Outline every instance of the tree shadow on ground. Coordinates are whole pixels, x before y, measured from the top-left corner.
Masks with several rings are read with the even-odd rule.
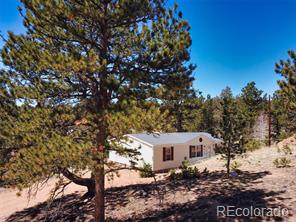
[[[154,183],[148,184],[143,184],[131,185],[123,187],[110,188],[106,190],[106,210],[107,220],[112,222],[131,221],[184,221],[188,222],[199,221],[205,222],[224,221],[262,221],[263,219],[269,221],[282,221],[288,218],[282,216],[260,217],[261,216],[245,217],[234,216],[232,217],[225,217],[221,214],[217,217],[217,206],[233,206],[237,208],[248,208],[252,207],[265,208],[284,208],[283,199],[281,196],[285,191],[277,192],[268,191],[252,187],[261,183],[261,178],[270,173],[266,171],[257,173],[245,171],[240,172],[238,176],[227,180],[223,171],[215,171],[215,172],[204,174],[200,178],[196,179],[172,181],[166,180],[158,181],[157,187]],[[43,203],[16,213],[10,216],[6,222],[23,221],[92,221],[92,214],[94,210],[94,205],[93,201],[83,202],[79,194],[72,194],[56,199],[51,204]],[[290,208],[288,217],[293,216]]]

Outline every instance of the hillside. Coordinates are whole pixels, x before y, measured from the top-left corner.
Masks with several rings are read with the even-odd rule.
[[[285,168],[276,168],[273,163],[274,159],[286,155],[278,152],[278,147],[265,147],[245,155],[237,160],[241,165],[239,174],[228,180],[225,177],[223,163],[218,156],[212,158],[201,162],[195,165],[202,171],[206,166],[210,172],[197,179],[173,181],[164,180],[164,174],[158,175],[158,189],[154,184],[151,179],[139,179],[136,173],[127,175],[123,173],[121,178],[115,179],[114,186],[108,185],[106,200],[106,212],[108,221],[206,221],[270,221],[279,220],[292,222],[296,220],[296,183],[295,179],[296,171],[296,146],[291,146],[293,154],[288,154],[287,158],[291,159],[291,167]],[[65,195],[64,197],[57,200],[49,206],[45,202],[21,211],[10,216],[7,221],[90,221],[93,208],[93,202],[84,203],[78,199],[81,192]],[[289,211],[289,217],[255,217],[251,218],[233,217],[227,219],[216,216],[216,206],[221,206],[230,205],[238,207],[247,207],[254,206],[258,207],[287,208]],[[8,207],[15,207],[21,204],[11,191],[1,190],[0,194],[1,208],[9,201]],[[38,198],[33,201],[38,203]],[[5,212],[2,208],[1,213]],[[122,185],[119,181],[123,181]]]

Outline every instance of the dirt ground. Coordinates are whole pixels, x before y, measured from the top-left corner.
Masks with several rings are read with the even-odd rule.
[[[53,188],[56,180],[51,180],[41,188],[37,193],[33,195],[28,200],[28,189],[22,191],[21,196],[17,196],[17,190],[10,189],[0,188],[0,221],[5,221],[6,218],[13,213],[38,204],[47,201],[51,191]],[[138,172],[134,171],[126,170],[121,170],[119,173],[120,177],[115,176],[112,180],[106,177],[106,188],[125,186],[135,184],[139,184],[148,183],[152,182],[153,178],[139,178]],[[72,183],[65,190],[64,195],[76,193],[77,194],[82,194],[87,191],[85,187],[79,186]]]
[[[223,164],[218,156],[200,162],[196,165],[201,171],[206,167],[209,171],[197,179],[172,181],[163,179],[163,175],[159,175],[157,187],[151,179],[141,179],[136,172],[126,171],[121,172],[121,177],[107,182],[106,197],[106,215],[108,221],[203,221],[281,221],[296,222],[296,146],[291,147],[293,154],[285,156],[292,160],[289,168],[276,168],[273,164],[273,160],[286,155],[278,151],[276,146],[262,148],[235,160],[243,165],[240,168],[241,172],[233,176],[230,180],[226,179]],[[49,205],[45,201],[52,185],[49,183],[41,192],[37,193],[36,197],[28,202],[25,195],[18,198],[13,190],[0,189],[0,203],[1,221],[91,221],[93,209],[93,201],[83,202],[80,198],[84,191],[79,186],[71,185],[63,197],[59,198]],[[251,206],[258,207],[285,208],[289,209],[289,215],[284,217],[279,216],[269,217],[253,217],[249,218],[239,217],[226,218],[217,216],[216,207],[227,205],[249,208]]]

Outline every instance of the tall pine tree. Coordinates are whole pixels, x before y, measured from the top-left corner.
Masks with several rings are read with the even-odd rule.
[[[286,107],[286,112],[288,121],[287,124],[288,124],[286,128],[288,132],[292,133],[296,131],[296,123],[295,125],[296,119],[296,54],[293,50],[289,50],[291,51],[288,51],[289,57],[286,61],[282,60],[279,61],[276,65],[275,71],[283,77],[283,79],[278,81],[279,87],[280,85],[280,89],[279,93],[282,95],[282,99],[288,101],[288,103]]]
[[[108,152],[113,150],[124,156],[130,157],[132,165],[139,157],[137,150],[131,150],[120,146],[118,142],[126,139],[125,134],[134,131],[161,131],[166,124],[164,124],[165,116],[153,104],[152,100],[160,98],[159,89],[181,86],[185,88],[192,83],[191,74],[195,66],[188,64],[190,58],[189,49],[191,42],[188,23],[182,19],[182,13],[177,11],[177,7],[167,10],[163,0],[69,0],[65,1],[29,0],[22,0],[23,6],[22,12],[26,33],[22,35],[10,34],[1,53],[6,69],[1,71],[5,92],[1,94],[1,107],[8,100],[13,101],[12,109],[16,110],[14,117],[6,111],[4,118],[6,122],[0,130],[1,150],[5,149],[6,159],[1,162],[1,170],[5,179],[20,188],[26,187],[55,175],[62,175],[77,184],[87,186],[90,193],[95,194],[95,221],[103,222],[105,218],[104,208],[104,176],[117,170],[108,160]],[[90,170],[93,176],[85,179],[78,175],[85,170]]]
[[[162,98],[162,103],[161,105],[162,109],[167,110],[169,113],[173,128],[178,132],[192,131],[196,130],[196,124],[195,126],[196,119],[199,115],[199,109],[202,105],[202,101],[200,97],[198,92],[197,92],[191,87],[183,89],[169,89],[163,93],[164,95]]]
[[[273,94],[271,102],[272,131],[272,135],[274,139],[279,140],[283,139],[287,136],[292,132],[291,129],[295,123],[294,122],[289,120],[293,112],[288,111],[291,110],[289,109],[290,103],[287,97],[280,91],[282,90],[278,90]]]
[[[222,116],[220,124],[220,133],[223,140],[223,143],[221,147],[217,148],[216,152],[221,154],[222,158],[226,160],[226,164],[225,164],[227,172],[228,178],[230,174],[230,168],[231,160],[234,159],[237,154],[241,154],[243,152],[243,148],[241,142],[242,131],[242,127],[240,123],[240,119],[238,115],[237,109],[237,105],[233,97],[231,89],[227,86],[222,92],[220,96],[221,98]]]
[[[210,133],[212,135],[217,136],[218,134],[218,121],[215,114],[215,109],[219,108],[215,106],[215,102],[213,98],[212,99],[210,95],[207,95],[207,97],[202,106],[201,113],[202,119],[201,117],[201,122],[199,128],[202,131]]]
[[[241,91],[241,95],[237,98],[239,107],[239,112],[241,116],[242,123],[244,127],[244,133],[245,137],[250,138],[254,137],[253,136],[253,130],[256,120],[260,113],[264,110],[264,106],[266,99],[266,95],[263,95],[263,91],[258,89],[255,82],[249,82]]]

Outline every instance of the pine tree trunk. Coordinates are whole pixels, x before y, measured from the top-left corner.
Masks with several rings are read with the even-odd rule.
[[[101,120],[101,124],[99,129],[100,131],[97,136],[97,144],[98,142],[97,153],[98,157],[97,162],[97,167],[96,165],[95,170],[93,173],[95,181],[95,210],[94,214],[95,222],[105,222],[105,173],[104,169],[105,157],[105,146],[106,136],[105,132],[106,122],[105,115]]]
[[[228,156],[227,163],[227,176],[229,179],[230,175],[230,159]]]
[[[180,110],[177,114],[177,122],[176,120],[177,124],[177,128],[176,126],[177,130],[177,132],[184,132],[183,126],[182,121],[183,123],[182,119],[182,117],[183,119],[182,114]]]
[[[95,216],[95,222],[104,222],[105,220],[105,205],[104,201],[105,193],[105,189],[104,170],[104,166],[102,166],[95,175],[95,213],[94,218]]]
[[[107,70],[107,66],[105,66],[100,73],[100,79],[99,88],[95,93],[95,102],[98,113],[103,114],[102,118],[98,120],[99,132],[97,136],[98,149],[98,153],[102,154],[98,162],[97,161],[98,167],[95,173],[94,171],[95,183],[95,213],[94,217],[96,222],[105,222],[105,173],[104,169],[105,159],[105,143],[107,138],[106,134],[107,128],[107,121],[106,115],[110,101],[111,94],[108,94],[108,91],[106,87],[108,85],[107,80],[108,73]],[[99,52],[100,57],[108,61],[109,34],[107,17],[108,7],[108,1],[104,2],[103,11],[104,11],[105,19],[101,22],[100,26],[102,35],[101,44],[101,48]]]
[[[226,163],[227,171],[227,178],[231,177],[230,176],[230,158],[231,160],[230,155],[230,150],[228,147],[227,160],[227,165]]]

